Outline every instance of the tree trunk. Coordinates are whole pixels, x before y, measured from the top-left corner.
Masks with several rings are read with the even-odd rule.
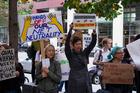
[[[15,57],[17,63],[18,61],[18,29],[17,14],[17,0],[9,0],[9,43],[10,47],[14,48],[15,52]]]

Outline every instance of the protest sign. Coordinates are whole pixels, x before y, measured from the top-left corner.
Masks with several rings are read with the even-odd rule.
[[[83,34],[83,49],[87,48],[89,45],[92,39],[92,37],[91,36],[87,34]]]
[[[45,13],[32,14],[24,15],[19,15],[18,19],[19,23],[19,26],[21,38],[22,42],[29,41],[33,41],[42,40],[48,38],[59,37],[61,33],[64,33],[62,23],[62,17],[61,12],[57,11],[59,12]]]
[[[126,46],[130,55],[133,60],[133,61],[136,65],[137,69],[139,69],[140,71],[140,52],[138,51],[140,48],[140,39],[139,39],[135,41],[131,43],[130,43]]]
[[[50,66],[50,59],[48,58],[44,59],[42,59],[42,67],[46,67],[49,68]]]
[[[73,22],[74,26],[74,29],[95,29],[96,25],[96,15],[94,14],[74,14],[74,18]]]
[[[16,77],[16,73],[15,75],[16,70],[15,66],[15,62],[14,57],[15,59],[14,54],[14,50],[12,49],[7,49],[0,52],[0,81],[12,78]]]
[[[69,76],[70,69],[69,64],[69,63],[64,52],[63,53],[59,53],[56,55],[56,59],[57,59],[61,66],[61,69],[62,79],[60,80],[64,81],[68,80]]]
[[[103,67],[102,78],[102,83],[105,84],[133,84],[134,74],[134,69],[132,65],[128,64],[123,64],[109,63],[105,63]]]

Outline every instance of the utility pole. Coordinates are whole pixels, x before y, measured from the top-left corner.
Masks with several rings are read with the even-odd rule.
[[[15,57],[17,63],[18,61],[18,28],[17,13],[17,0],[8,0],[9,2],[9,43],[10,47],[14,48],[15,52]]]

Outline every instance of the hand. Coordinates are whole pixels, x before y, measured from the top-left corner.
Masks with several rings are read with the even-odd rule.
[[[47,77],[47,75],[43,70],[41,74],[42,76],[43,77]]]
[[[19,71],[16,71],[16,77],[19,77],[20,74]]]
[[[70,28],[74,29],[73,28],[73,23],[71,23],[70,26]]]
[[[54,16],[51,12],[48,16],[48,18],[52,21],[50,22],[49,23],[49,24],[56,25],[58,22],[55,14]]]
[[[92,33],[94,35],[96,35],[96,30],[94,29]]]
[[[43,67],[42,70],[44,72],[47,74],[49,71],[47,67]]]

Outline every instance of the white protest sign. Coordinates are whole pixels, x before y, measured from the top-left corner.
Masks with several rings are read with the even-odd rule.
[[[69,76],[70,69],[69,64],[69,63],[64,52],[62,53],[58,53],[56,56],[57,59],[61,66],[61,71],[62,77],[61,81],[65,81],[68,80]]]
[[[16,74],[15,71],[16,73],[15,62],[14,58],[15,59],[14,53],[14,49],[7,49],[0,52],[0,81],[12,78],[16,77]]]
[[[91,36],[87,34],[83,34],[83,49],[85,49],[88,45],[89,47],[90,41],[91,43],[92,37]]]
[[[62,17],[61,12],[57,11],[58,12],[41,13],[33,14],[23,15],[19,15],[18,19],[19,23],[19,26],[21,38],[22,42],[29,41],[33,41],[42,40],[48,38],[59,37],[61,33],[64,33],[62,22]]]
[[[50,59],[48,58],[44,59],[42,59],[42,67],[46,67],[49,68],[50,66]]]
[[[94,14],[79,14],[75,13],[74,16],[73,22],[74,26],[74,29],[95,29],[96,25],[96,15]]]
[[[131,57],[136,65],[137,69],[139,69],[140,71],[140,51],[139,53],[140,47],[140,39],[139,39],[135,41],[131,43],[130,43],[126,46]]]

